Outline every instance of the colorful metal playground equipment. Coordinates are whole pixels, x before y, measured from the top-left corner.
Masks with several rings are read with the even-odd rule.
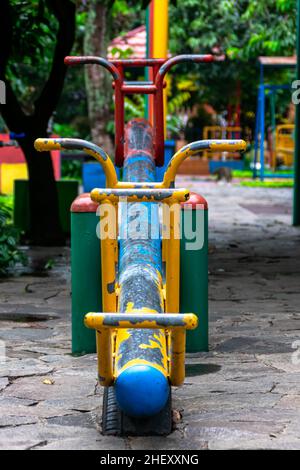
[[[203,140],[214,139],[240,139],[242,130],[240,126],[205,126],[203,129]],[[204,151],[202,156],[207,159],[212,158],[218,160],[222,159],[222,152],[215,153],[215,152]],[[236,156],[236,153],[230,154],[226,153],[226,158],[231,158]]]
[[[258,89],[257,105],[255,131],[253,177],[257,178],[257,163],[259,163],[259,176],[262,181],[266,178],[279,177],[292,177],[292,175],[285,175],[265,172],[265,144],[266,126],[265,122],[266,108],[266,98],[268,98],[270,103],[271,125],[271,139],[275,144],[271,150],[270,166],[274,168],[275,166],[277,145],[279,136],[277,132],[282,133],[281,129],[276,132],[275,105],[275,101],[276,93],[281,90],[290,90],[290,84],[269,84],[265,83],[264,74],[265,68],[296,68],[296,57],[265,57],[259,57],[260,73],[260,83]],[[290,142],[285,142],[283,137],[279,143],[282,150],[286,143],[287,143],[286,151],[284,152],[285,162],[292,163],[291,157],[293,156],[293,152],[291,151]],[[287,154],[289,154],[290,158],[287,158]],[[274,138],[276,134],[278,138]]]
[[[186,330],[197,330],[197,336],[191,339],[190,351],[207,350],[207,238],[193,252],[180,238],[180,225],[188,222],[182,218],[182,209],[193,217],[198,206],[204,214],[207,208],[205,200],[199,196],[193,195],[188,205],[190,194],[188,190],[175,188],[175,178],[178,167],[186,158],[202,150],[223,151],[245,150],[245,142],[241,140],[215,140],[197,141],[185,146],[174,155],[167,167],[162,181],[155,183],[155,166],[163,165],[164,152],[163,117],[163,92],[165,75],[172,66],[184,62],[196,63],[211,62],[214,57],[207,55],[184,55],[169,59],[119,60],[110,62],[99,57],[67,57],[65,61],[67,65],[96,64],[103,66],[112,74],[115,93],[115,159],[116,165],[123,167],[123,181],[118,180],[114,164],[104,150],[89,142],[75,139],[38,139],[35,143],[36,150],[79,149],[94,157],[104,167],[107,188],[93,189],[90,195],[82,195],[72,206],[72,264],[73,352],[91,352],[94,346],[91,332],[83,328],[83,320],[87,328],[96,331],[99,383],[105,387],[103,407],[103,432],[107,434],[168,434],[172,430],[171,409],[171,386],[181,386],[185,377]],[[124,96],[128,93],[152,94],[154,98],[154,123],[153,128],[145,119],[134,119],[124,126]],[[152,67],[154,78],[152,82],[129,82],[124,80],[124,69],[135,66]],[[100,230],[101,248],[96,233],[95,209],[100,216]],[[186,291],[185,301],[181,299],[182,285]],[[193,313],[186,309],[195,304],[197,310]],[[139,227],[136,234],[132,229],[132,222]],[[96,310],[86,308],[88,303],[96,306]],[[208,226],[206,217],[201,229]],[[179,313],[184,302],[185,313]]]
[[[292,167],[294,158],[295,139],[294,138],[295,124],[284,124],[276,126],[275,139],[275,152],[273,152],[273,157],[271,165],[275,172],[277,161],[275,160],[279,159],[285,167]]]

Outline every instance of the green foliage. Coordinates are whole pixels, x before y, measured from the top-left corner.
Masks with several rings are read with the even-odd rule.
[[[10,58],[7,75],[24,109],[29,113],[32,111],[32,107],[42,88],[49,73],[55,44],[55,38],[58,26],[56,21],[50,13],[48,8],[46,0],[35,0],[29,1],[11,0],[12,22],[13,26]]]
[[[209,0],[178,0],[177,7],[170,7],[170,39],[171,49],[175,52],[181,44],[181,48],[188,47],[190,51],[211,52],[214,47],[230,56],[244,60],[252,59],[260,55],[280,54],[287,55],[294,53],[296,28],[295,20],[296,16],[296,1],[286,0]]]
[[[11,271],[14,266],[18,263],[26,264],[26,258],[23,252],[19,248],[20,235],[20,231],[15,228],[12,223],[12,204],[10,199],[7,204],[4,198],[1,198],[0,205],[0,277],[7,276]]]
[[[53,49],[53,44],[57,29],[57,25],[50,14],[45,0],[33,0],[29,1],[11,0],[10,3],[12,7],[13,32],[12,49],[12,54],[14,58],[28,64],[35,65],[43,62],[49,58],[49,54]],[[46,56],[43,55],[46,51]]]
[[[63,159],[62,162],[61,170],[62,178],[65,179],[75,179],[79,181],[81,181],[82,177],[82,163],[78,160],[73,160]]]
[[[125,121],[127,122],[131,119],[135,118],[140,117],[143,115],[144,103],[144,96],[140,95],[136,95],[132,97],[126,96],[125,99],[124,103],[125,111]]]
[[[59,123],[55,123],[53,126],[53,132],[61,137],[65,138],[70,137],[79,137],[79,135],[71,125],[66,123],[61,124]]]
[[[257,55],[292,55],[295,51],[296,27],[296,2],[291,0],[178,0],[169,2],[169,37],[170,51],[172,55],[184,53],[210,53],[225,54],[226,60],[215,64],[201,65],[181,65],[172,72],[171,96],[168,101],[168,112],[167,123],[169,131],[176,134],[181,128],[182,123],[178,116],[179,112],[196,104],[208,102],[219,112],[225,111],[229,103],[235,103],[237,98],[237,81],[241,81],[242,99],[242,125],[253,126],[259,73],[257,65]],[[13,46],[9,68],[9,76],[25,110],[30,112],[34,103],[49,72],[53,54],[57,29],[57,21],[49,12],[46,0],[11,0],[14,18]],[[87,102],[84,81],[84,67],[69,69],[65,83],[65,87],[55,117],[54,131],[60,135],[86,138],[90,137],[89,123],[87,119]],[[144,0],[105,0],[110,8],[109,18],[111,39],[124,33],[145,22],[145,9],[150,1]],[[76,20],[77,28],[76,39],[73,54],[82,54],[88,6],[101,0],[78,0]],[[143,103],[133,96],[125,102],[126,120],[143,114]],[[272,82],[289,82],[292,76],[289,71],[272,71]],[[288,97],[283,95],[277,99],[279,114],[285,108]],[[113,122],[106,128],[113,134]],[[122,57],[127,57],[130,51],[122,51]],[[120,52],[115,48],[114,53]]]
[[[130,97],[129,96],[125,96],[124,104],[125,114],[125,122],[128,122],[129,120],[143,116],[144,112],[144,96],[140,95],[134,95]],[[108,123],[106,130],[111,136],[112,138],[114,135],[115,128],[114,125],[114,120],[110,120]]]
[[[191,97],[191,93],[187,91],[183,91],[180,93],[175,94],[175,96],[168,101],[168,112],[173,113],[175,113],[184,108],[185,104],[188,103]]]
[[[87,103],[84,78],[84,67],[71,67],[68,71],[65,81],[64,89],[54,116],[54,132],[63,137],[73,137],[86,139],[90,139],[90,129],[87,110]],[[79,50],[77,54],[81,54]]]
[[[240,81],[241,89],[242,121],[242,127],[248,126],[253,128],[255,115],[257,87],[259,80],[259,71],[257,61],[258,55],[281,55],[286,56],[294,54],[296,38],[296,2],[289,0],[177,0],[177,7],[170,5],[170,48],[172,54],[193,53],[211,53],[223,56],[225,60],[212,64],[197,66],[180,66],[171,73],[176,83],[191,78],[197,90],[191,94],[190,104],[209,102],[219,114],[227,109],[228,104],[235,104],[237,100],[237,85]],[[272,69],[269,77],[273,83],[289,83],[292,76],[291,71]],[[280,113],[287,104],[288,98],[278,96]]]
[[[12,11],[12,18],[13,28],[10,58],[7,71],[7,77],[12,84],[14,90],[23,109],[29,114],[33,111],[34,104],[46,82],[49,76],[55,47],[58,24],[56,19],[48,7],[48,0],[10,0]],[[68,122],[72,129],[72,135],[84,138],[89,134],[89,125],[87,121],[79,118],[87,115],[87,108],[84,81],[84,67],[80,68],[70,68],[66,77],[64,90],[55,115],[55,121],[60,123]],[[86,14],[79,9],[76,18],[77,31],[73,54],[82,54],[82,44]]]
[[[50,258],[45,264],[44,268],[45,270],[49,270],[53,269],[53,268],[55,265],[55,260]]]
[[[181,132],[183,132],[184,128],[184,124],[183,120],[181,116],[176,114],[170,115],[172,114],[168,114],[166,120],[167,131],[170,135],[171,133],[172,138],[177,138],[179,137]]]
[[[128,48],[124,50],[120,48],[116,47],[114,47],[111,49],[111,53],[114,58],[126,59],[132,57],[133,51],[132,49],[128,47]]]
[[[4,208],[8,210],[10,215],[10,219],[12,219],[12,215],[13,211],[14,201],[13,196],[5,195],[0,195],[0,208],[4,207]]]

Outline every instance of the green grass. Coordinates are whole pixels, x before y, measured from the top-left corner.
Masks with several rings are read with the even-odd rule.
[[[263,181],[265,182],[260,181],[256,181],[252,180],[253,181],[242,181],[240,182],[240,186],[253,187],[257,187],[278,188],[289,188],[293,187],[293,180],[277,181]]]
[[[252,178],[253,174],[251,170],[233,170],[232,172],[232,176],[236,178]]]
[[[251,178],[253,177],[253,173],[252,170],[233,170],[232,173],[233,177],[238,178]],[[276,174],[279,175],[291,175],[292,178],[293,173],[289,170],[278,170],[274,176],[274,178],[276,178]],[[270,174],[274,173],[273,172],[269,170],[265,170],[265,173]],[[257,170],[257,175],[259,175],[259,170]]]

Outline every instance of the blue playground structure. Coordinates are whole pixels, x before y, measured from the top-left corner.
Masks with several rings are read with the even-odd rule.
[[[274,134],[276,126],[275,115],[275,97],[278,90],[290,90],[290,84],[265,84],[264,75],[265,68],[296,68],[296,57],[267,57],[261,56],[259,57],[260,73],[260,83],[258,89],[257,105],[255,129],[254,152],[253,178],[256,178],[258,172],[257,163],[260,162],[259,175],[261,182],[266,178],[281,178],[285,177],[292,178],[293,174],[287,174],[265,173],[265,153],[264,144],[265,138],[266,98],[269,98],[271,110],[271,127],[273,136]]]

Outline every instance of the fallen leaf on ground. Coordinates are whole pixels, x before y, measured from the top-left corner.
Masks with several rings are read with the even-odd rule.
[[[53,385],[55,382],[53,379],[47,378],[43,380],[43,384],[49,385]]]
[[[175,423],[175,424],[180,422],[182,418],[180,411],[179,411],[175,409],[174,409],[172,413],[173,423]]]

